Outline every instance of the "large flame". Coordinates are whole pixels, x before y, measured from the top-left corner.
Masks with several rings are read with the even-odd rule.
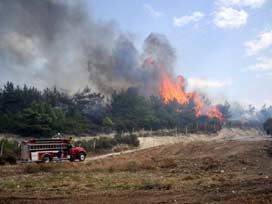
[[[185,80],[183,76],[178,76],[176,80],[176,82],[172,80],[169,74],[162,67],[160,77],[161,77],[160,88],[160,93],[165,103],[168,103],[175,100],[180,104],[188,104],[191,99],[194,103],[195,115],[198,117],[204,115],[205,115],[212,118],[216,118],[220,120],[224,119],[223,118],[222,114],[218,109],[216,106],[205,107],[205,104],[201,98],[197,93],[198,92],[185,92]]]
[[[185,80],[182,76],[178,76],[177,79],[176,83],[172,81],[169,75],[162,69],[161,70],[161,81],[160,92],[162,96],[165,103],[169,103],[171,101],[175,100],[179,103],[182,104],[186,104],[189,102],[190,96],[186,93],[185,93],[183,89],[185,81]]]

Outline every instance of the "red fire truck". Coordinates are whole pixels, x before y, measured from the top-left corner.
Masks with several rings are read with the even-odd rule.
[[[73,161],[77,159],[80,161],[84,161],[86,157],[86,150],[82,147],[76,147],[71,144],[70,140],[66,139],[31,139],[27,141],[24,140],[20,143],[19,148],[19,160],[29,162],[41,162],[48,163],[54,160],[68,160]]]

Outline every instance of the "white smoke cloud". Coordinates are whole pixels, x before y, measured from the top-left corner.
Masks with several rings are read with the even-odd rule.
[[[271,76],[271,74],[266,72],[271,72],[272,70],[272,58],[260,57],[258,58],[257,59],[257,63],[248,67],[248,68],[244,70],[247,71],[253,71],[264,72],[265,74],[265,76]]]
[[[190,15],[178,17],[174,17],[173,20],[173,24],[175,27],[179,27],[184,26],[191,23],[195,23],[199,21],[205,16],[202,12],[196,11],[194,12]]]
[[[245,10],[241,9],[238,10],[231,7],[219,7],[214,13],[214,17],[213,21],[216,26],[220,28],[238,28],[246,24],[247,22],[248,17],[248,13]]]
[[[246,51],[247,54],[250,55],[250,56],[259,54],[262,51],[270,47],[271,47],[272,43],[272,30],[267,32],[263,32],[259,34],[258,33],[257,39],[249,41],[245,43]]]
[[[224,5],[222,6],[233,6],[244,7],[257,8],[262,6],[266,1],[267,0],[219,0],[215,2],[217,3],[216,4],[220,5],[220,6]]]
[[[157,18],[163,16],[163,13],[154,9],[151,5],[147,4],[144,4],[143,6],[146,11],[153,17]]]

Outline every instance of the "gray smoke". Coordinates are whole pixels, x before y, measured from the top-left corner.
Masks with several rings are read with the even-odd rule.
[[[231,119],[232,120],[238,121],[249,122],[253,123],[253,122],[262,124],[263,123],[269,118],[272,118],[272,106],[268,106],[264,105],[260,108],[256,108],[256,107],[252,105],[248,105],[247,107],[240,105],[242,104],[236,103],[232,103],[230,107]]]
[[[144,42],[142,53],[136,49],[134,44],[128,35],[122,33],[115,22],[111,21],[107,22],[96,21],[87,9],[86,1],[76,0],[0,0],[0,83],[2,84],[9,80],[18,84],[29,84],[34,85],[40,88],[56,86],[63,89],[73,92],[88,85],[94,90],[107,94],[127,88],[131,86],[137,86],[141,88],[145,94],[158,93],[158,87],[160,66],[165,66],[170,74],[172,72],[175,61],[175,54],[167,39],[163,35],[155,34],[150,34]],[[148,59],[152,59],[154,63],[146,63]]]

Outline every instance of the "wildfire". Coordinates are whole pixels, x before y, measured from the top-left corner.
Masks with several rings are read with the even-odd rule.
[[[169,75],[162,69],[161,72],[161,83],[160,92],[162,96],[165,103],[169,103],[169,102],[174,100],[175,99],[178,103],[182,104],[186,104],[189,102],[190,96],[186,93],[185,93],[183,89],[185,81],[185,80],[182,76],[178,76],[177,79],[176,83],[172,81]]]
[[[165,103],[168,103],[174,100],[175,100],[180,104],[188,104],[191,99],[194,103],[195,115],[198,117],[202,115],[205,115],[212,118],[216,118],[220,120],[224,119],[223,118],[222,113],[218,110],[216,106],[211,106],[207,108],[206,108],[204,103],[203,101],[196,92],[185,92],[185,80],[183,76],[178,76],[176,80],[176,82],[172,80],[168,73],[161,66],[161,70],[160,93]]]
[[[207,113],[208,116],[212,118],[218,118],[219,120],[223,120],[223,116],[221,112],[218,110],[216,106],[211,106],[209,111]]]

